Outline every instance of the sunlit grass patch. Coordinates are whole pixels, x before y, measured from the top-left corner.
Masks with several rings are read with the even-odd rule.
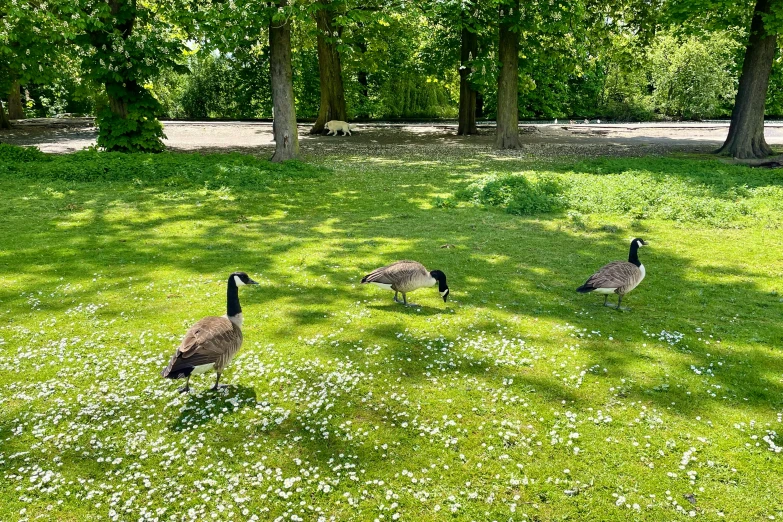
[[[40,179],[4,171],[0,182],[0,404],[0,520],[76,520],[297,520],[651,520],[766,520],[783,516],[781,466],[783,439],[783,299],[783,237],[778,233],[777,178],[745,169],[720,171],[703,159],[643,158],[586,162],[507,158],[508,172],[481,157],[452,159],[445,153],[424,168],[402,156],[357,161],[332,154],[311,165],[284,166],[268,177],[266,161],[234,155],[169,155],[127,159],[163,165],[151,179],[124,176],[112,155],[95,154],[86,159],[44,157],[47,162],[88,162],[98,172],[104,159],[120,179]],[[623,187],[646,175],[657,191],[676,178],[699,198],[738,197],[766,208],[766,218],[729,223],[637,215],[610,205],[515,216],[489,205],[424,205],[435,195],[445,198],[484,176],[519,175],[581,178],[586,191],[600,178]],[[246,270],[260,285],[242,292],[245,345],[223,378],[231,387],[223,394],[210,394],[211,377],[193,378],[189,397],[158,374],[188,327],[201,317],[225,313],[225,277],[235,269]],[[630,238],[640,236],[651,243],[639,253],[648,271],[645,281],[622,301],[633,309],[623,314],[603,307],[601,296],[577,295],[574,289],[601,264],[626,257]],[[392,302],[392,293],[360,284],[361,277],[376,266],[410,257],[447,274],[452,295],[446,304],[433,288],[409,295],[419,306],[407,308]],[[196,165],[200,173],[174,184],[169,175]]]

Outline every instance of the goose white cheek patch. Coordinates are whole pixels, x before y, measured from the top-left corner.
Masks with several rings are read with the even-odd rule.
[[[443,297],[447,296],[449,293],[449,289],[446,290],[442,292],[440,292],[440,295]]]
[[[246,284],[239,278],[240,277],[235,275],[234,278],[235,284],[238,286],[242,286]]]

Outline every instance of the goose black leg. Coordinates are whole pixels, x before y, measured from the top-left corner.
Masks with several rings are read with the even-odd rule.
[[[395,291],[394,300],[395,302],[399,303],[398,296],[398,291]]]
[[[619,311],[626,311],[630,310],[629,308],[625,307],[621,307],[622,295],[619,295],[618,302],[616,309]]]
[[[608,306],[608,294],[605,294],[605,297],[604,306]]]
[[[189,393],[190,388],[189,387],[189,376],[190,378],[189,374],[186,379],[186,383],[185,386],[179,389],[179,393]]]
[[[227,385],[221,385],[220,386],[219,381],[221,374],[222,373],[217,373],[216,376],[216,380],[215,384],[211,389],[211,391],[220,391],[218,390],[223,389],[227,388]]]

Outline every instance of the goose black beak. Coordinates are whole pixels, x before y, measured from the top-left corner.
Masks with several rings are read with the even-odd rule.
[[[247,284],[252,285],[258,285],[259,283],[251,279],[250,279]]]

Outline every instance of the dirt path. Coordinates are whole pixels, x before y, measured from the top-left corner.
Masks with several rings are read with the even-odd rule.
[[[544,154],[549,155],[626,155],[649,154],[672,151],[708,151],[717,148],[724,141],[728,128],[728,123],[700,123],[582,124],[551,124],[520,125],[520,131],[524,147],[519,151],[505,153],[512,155]],[[304,155],[319,155],[327,153],[358,154],[392,152],[398,148],[430,150],[447,149],[453,152],[461,150],[471,154],[481,150],[492,151],[493,126],[481,126],[479,136],[461,137],[455,136],[456,124],[395,124],[373,123],[356,125],[356,132],[351,137],[309,136],[309,125],[299,125],[300,143]],[[176,151],[238,151],[270,155],[274,147],[270,122],[174,122],[168,121],[164,123],[168,149]],[[91,119],[37,119],[20,122],[10,131],[0,132],[0,142],[22,145],[35,145],[45,152],[60,153],[73,152],[95,144],[96,132]],[[767,123],[766,136],[771,145],[783,145],[783,123]]]

